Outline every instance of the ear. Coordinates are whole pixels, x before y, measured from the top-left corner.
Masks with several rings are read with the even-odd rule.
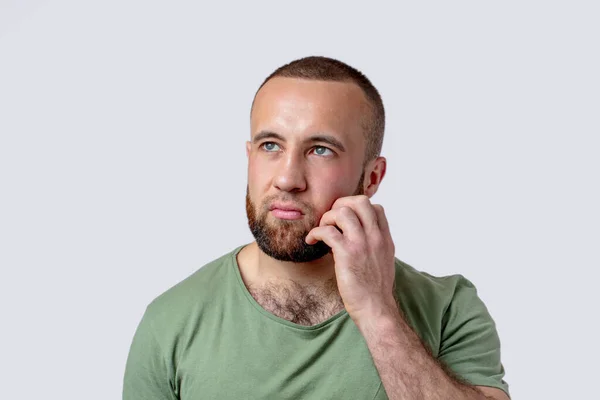
[[[251,143],[252,142],[248,141],[246,143],[246,154],[248,158],[249,156],[249,155],[251,148]]]
[[[364,194],[370,198],[377,192],[379,186],[385,175],[386,171],[387,162],[385,157],[380,156],[373,160],[368,163],[365,169],[364,190]]]

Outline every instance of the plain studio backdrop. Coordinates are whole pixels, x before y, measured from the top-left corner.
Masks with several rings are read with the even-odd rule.
[[[44,1],[1,1],[0,5],[0,346],[0,399],[120,399],[125,363],[132,337],[147,304],[162,292],[234,247],[251,241],[244,208],[247,164],[244,143],[249,137],[249,111],[253,95],[264,78],[278,66],[306,55],[325,55],[343,60],[364,72],[381,92],[388,115],[383,154],[388,160],[388,173],[373,201],[385,206],[399,258],[420,270],[437,275],[461,273],[473,282],[498,325],[505,368],[513,399],[580,399],[598,394],[598,270],[600,266],[600,119],[599,5],[592,1],[436,2],[356,2]]]

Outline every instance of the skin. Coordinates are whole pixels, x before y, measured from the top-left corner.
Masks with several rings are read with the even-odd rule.
[[[305,263],[282,262],[267,256],[254,244],[245,247],[238,255],[240,270],[247,285],[256,286],[267,283],[292,281],[303,286],[316,286],[335,279],[341,301],[365,339],[389,399],[455,399],[476,400],[488,399],[507,400],[506,394],[499,389],[464,385],[452,378],[429,354],[403,317],[393,295],[395,248],[383,207],[372,203],[370,199],[376,192],[385,174],[387,161],[382,156],[364,164],[365,142],[360,119],[368,109],[364,95],[358,86],[350,83],[314,81],[289,78],[275,78],[265,84],[256,97],[251,117],[251,139],[246,145],[248,160],[248,193],[253,203],[260,205],[271,198],[283,198],[309,204],[311,217],[318,221],[305,238],[307,245],[323,240],[333,251],[321,259]],[[310,140],[315,134],[326,134],[342,144],[346,151],[341,151],[324,142]],[[364,195],[353,196],[363,171],[366,175],[363,183]],[[264,132],[273,132],[280,136],[254,140]],[[277,227],[278,219],[269,214],[267,221]],[[303,218],[298,224],[306,223]]]
[[[348,196],[355,192],[362,173],[366,172],[363,186],[364,194],[371,196],[375,193],[385,173],[386,161],[383,156],[369,162],[363,172],[365,145],[361,118],[368,106],[361,89],[354,84],[285,78],[274,78],[265,84],[256,97],[251,116],[251,140],[246,143],[248,162],[248,189],[250,198],[258,206],[271,197],[291,199],[295,201],[310,204],[317,224],[324,213],[329,210],[338,198]],[[239,255],[240,269],[254,285],[280,279],[287,279],[303,285],[316,285],[335,277],[333,257],[328,255],[314,262],[304,263],[281,262],[265,255],[254,244],[243,249]],[[323,141],[312,141],[311,137],[324,134],[332,137],[344,146],[345,152]],[[267,138],[257,141],[253,140],[260,132],[274,132],[286,140]],[[267,152],[264,146],[267,141],[276,144],[281,151]],[[319,148],[320,155],[315,152],[316,146],[326,147],[327,151]],[[269,216],[269,222],[276,224],[275,217]]]

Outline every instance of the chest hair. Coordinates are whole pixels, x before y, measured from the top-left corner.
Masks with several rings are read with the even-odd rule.
[[[335,279],[318,286],[304,286],[292,281],[278,282],[268,282],[260,286],[249,286],[248,290],[255,300],[267,311],[281,318],[300,325],[313,326],[328,319],[343,310],[344,306],[341,298],[338,293]]]

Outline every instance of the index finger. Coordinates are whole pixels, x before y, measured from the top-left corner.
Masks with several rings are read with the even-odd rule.
[[[349,207],[356,213],[366,233],[370,233],[375,230],[379,230],[377,215],[368,197],[364,195],[360,195],[356,196],[339,197],[332,206],[331,210],[343,207]]]

